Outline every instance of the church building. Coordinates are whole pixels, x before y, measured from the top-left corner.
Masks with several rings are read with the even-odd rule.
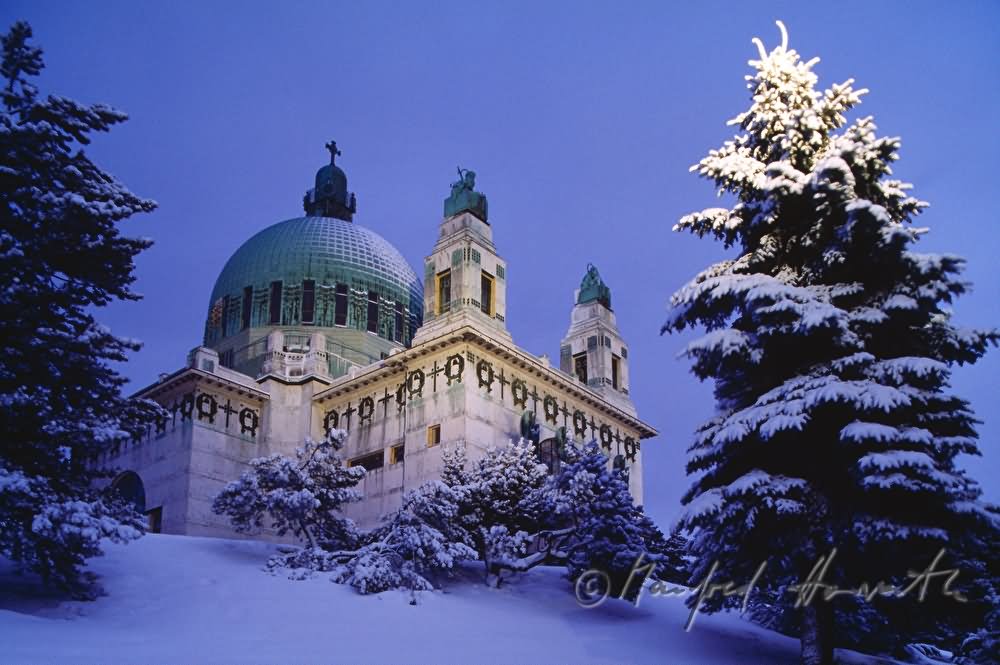
[[[165,533],[234,537],[227,519],[211,512],[213,499],[226,484],[248,469],[249,460],[276,453],[292,457],[305,438],[321,439],[334,428],[348,431],[343,458],[368,470],[358,488],[365,498],[344,511],[366,528],[400,505],[403,493],[440,475],[442,449],[464,445],[471,464],[488,450],[533,432],[540,459],[554,470],[565,442],[598,440],[614,465],[626,470],[636,503],[643,503],[641,440],[657,435],[654,429],[639,419],[629,393],[629,350],[615,322],[610,290],[590,265],[575,296],[558,367],[516,346],[506,325],[508,265],[498,252],[484,194],[475,190],[475,173],[462,169],[444,204],[444,213],[420,277],[387,239],[353,221],[358,204],[336,159],[340,153],[331,141],[329,164],[320,168],[303,201],[305,215],[268,226],[241,245],[223,267],[210,296],[202,345],[191,351],[185,365],[135,394],[161,404],[171,414],[139,440],[124,442],[100,460],[101,466],[121,470],[113,483],[148,516],[151,530]]]

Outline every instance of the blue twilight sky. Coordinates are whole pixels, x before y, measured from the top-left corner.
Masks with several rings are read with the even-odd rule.
[[[146,346],[123,370],[137,388],[182,365],[186,352],[200,342],[211,286],[228,256],[258,229],[300,214],[302,194],[328,156],[322,144],[335,137],[360,208],[355,221],[384,235],[417,268],[431,247],[456,164],[477,170],[479,188],[488,195],[497,248],[509,263],[508,324],[519,346],[557,358],[559,341],[567,329],[571,299],[588,261],[596,263],[611,288],[619,325],[630,347],[632,392],[641,415],[662,433],[644,444],[647,508],[662,523],[674,520],[686,482],[683,466],[691,431],[712,412],[711,386],[699,383],[675,357],[689,336],[659,337],[667,297],[694,273],[726,255],[721,245],[670,231],[681,214],[716,204],[712,185],[688,173],[688,167],[731,135],[724,122],[748,105],[743,79],[756,35],[770,47],[780,39],[773,20],[782,18],[799,53],[823,58],[816,70],[824,87],[850,77],[871,90],[859,113],[874,115],[882,132],[904,138],[897,175],[915,184],[915,193],[932,205],[919,222],[931,228],[920,249],[964,254],[975,290],[955,304],[959,323],[980,326],[1000,325],[996,185],[1000,147],[995,121],[1000,101],[1000,4],[993,2],[699,2],[676,6],[663,2],[55,2],[6,0],[0,8],[3,30],[18,17],[30,20],[48,65],[40,81],[42,90],[127,110],[132,120],[95,141],[91,154],[138,193],[159,201],[157,212],[127,221],[126,232],[155,238],[156,245],[137,259],[140,302],[114,306],[100,315],[117,333],[142,339]],[[976,365],[955,371],[954,385],[982,417],[983,458],[967,464],[994,502],[1000,498],[1000,406],[994,377],[1000,370],[1000,351]]]

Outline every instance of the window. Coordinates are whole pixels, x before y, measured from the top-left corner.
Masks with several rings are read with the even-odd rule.
[[[224,338],[227,334],[229,315],[230,297],[227,295],[222,298],[221,325],[221,333]]]
[[[315,280],[304,280],[303,283],[301,319],[303,323],[314,323],[315,301]]]
[[[451,296],[451,278],[450,269],[438,274],[436,278],[437,284],[437,313],[442,314],[448,312],[450,308]]]
[[[384,455],[382,450],[353,459],[349,463],[349,467],[353,467],[360,466],[369,471],[375,470],[383,467],[384,463]]]
[[[549,438],[539,443],[536,448],[536,454],[540,462],[546,466],[549,474],[554,475],[558,473],[560,468],[560,463],[558,443],[555,438]]]
[[[441,439],[441,429],[440,424],[431,425],[427,430],[427,444],[429,448],[440,443]]]
[[[335,325],[340,326],[346,326],[348,315],[348,289],[346,284],[337,284],[335,291]]]
[[[392,465],[402,463],[405,455],[405,447],[403,443],[390,447],[390,464]]]
[[[574,366],[574,372],[577,378],[582,382],[586,384],[588,380],[587,363],[587,353],[580,353],[573,356]]]
[[[282,281],[272,281],[270,287],[269,310],[269,325],[280,325],[281,321],[282,287]]]
[[[492,316],[493,312],[494,278],[483,270],[481,277],[481,310],[487,315]]]
[[[617,390],[620,389],[620,359],[617,355],[612,355],[612,384],[613,388]]]
[[[378,333],[378,297],[377,293],[369,290],[368,295],[367,322],[367,332]]]
[[[241,329],[245,330],[250,327],[251,323],[252,304],[253,294],[253,289],[250,285],[243,289],[241,320]]]
[[[402,342],[403,338],[403,326],[404,322],[403,311],[403,307],[402,303],[398,302],[395,305],[395,321],[394,338],[396,342]]]

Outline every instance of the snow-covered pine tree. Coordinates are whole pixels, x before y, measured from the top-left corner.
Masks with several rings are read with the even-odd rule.
[[[130,401],[120,394],[125,381],[108,363],[124,361],[140,344],[114,336],[94,319],[95,310],[115,300],[138,300],[130,286],[135,279],[133,257],[151,245],[149,240],[123,237],[117,224],[136,213],[153,211],[155,202],[135,196],[122,183],[92,162],[83,150],[94,132],[103,132],[126,119],[126,115],[105,105],[85,105],[57,95],[41,98],[31,79],[43,70],[42,50],[30,44],[31,27],[18,21],[2,39],[2,106],[0,116],[0,315],[4,327],[0,357],[0,553],[51,582],[83,595],[94,590],[80,568],[86,558],[99,554],[101,538],[124,541],[140,536],[143,521],[131,508],[94,490],[99,476],[90,461],[117,441],[139,435],[160,412],[154,404]]]
[[[486,531],[495,526],[504,526],[512,533],[523,531],[531,532],[546,524],[545,488],[548,475],[546,467],[540,462],[530,441],[522,439],[505,446],[491,447],[485,456],[477,461],[471,475],[470,492],[472,501],[480,511],[479,522],[480,529]]]
[[[567,569],[570,580],[575,582],[585,571],[595,569],[607,573],[611,596],[633,598],[641,589],[637,583],[623,589],[634,566],[642,559],[642,564],[660,565],[665,558],[654,548],[663,538],[663,534],[634,502],[622,472],[611,469],[607,457],[593,440],[579,449],[568,445],[558,474],[552,477],[549,487],[557,522],[572,529],[572,533],[559,548],[565,551]]]
[[[332,430],[327,438],[319,442],[308,440],[297,450],[295,460],[276,454],[252,460],[248,471],[227,485],[213,501],[213,512],[228,516],[236,531],[243,533],[257,533],[264,525],[265,517],[279,535],[290,533],[305,541],[310,549],[334,550],[355,547],[358,535],[353,521],[336,513],[344,504],[360,500],[361,495],[355,488],[366,472],[362,467],[346,467],[338,454],[348,434],[342,430]]]
[[[487,582],[493,574],[497,575],[496,582],[499,586],[500,578],[494,562],[515,560],[523,554],[529,535],[547,526],[548,513],[547,470],[538,460],[531,442],[522,439],[509,445],[490,448],[485,456],[477,461],[472,469],[466,470],[465,449],[457,448],[443,453],[442,481],[456,493],[459,509],[453,524],[464,534],[462,541],[472,546],[485,565]]]
[[[847,588],[878,580],[907,584],[906,570],[921,570],[965,528],[997,529],[997,511],[981,501],[981,489],[955,462],[959,454],[979,455],[974,416],[967,402],[948,390],[951,367],[976,361],[998,337],[997,332],[958,328],[946,306],[968,287],[959,277],[964,262],[957,256],[918,253],[913,246],[924,230],[910,224],[926,204],[908,195],[909,185],[890,177],[901,141],[877,136],[870,116],[848,123],[843,114],[858,104],[863,93],[850,80],[820,93],[813,68],[817,60],[800,61],[781,24],[782,44],[768,53],[757,39],[760,58],[750,62],[751,107],[731,121],[741,132],[692,168],[736,199],[732,208],[711,208],[683,217],[675,228],[714,237],[739,250],[737,258],[712,265],[673,295],[665,332],[701,326],[708,332],[685,349],[697,377],[714,379],[718,414],[700,428],[689,452],[688,473],[698,476],[683,500],[687,507],[683,525],[693,530],[694,579],[701,580],[718,560],[716,579],[748,581],[761,561],[769,561],[761,592],[779,600],[781,612],[793,612],[788,586],[805,578],[819,557],[839,549],[824,581]],[[849,643],[859,635],[836,631],[863,607],[859,600],[840,597],[830,604],[818,598],[801,612],[803,662],[831,663],[833,644]],[[742,601],[734,597],[707,603],[707,610]],[[896,601],[922,612],[913,596]],[[877,614],[884,600],[877,599],[863,609]]]
[[[476,549],[478,529],[481,519],[481,512],[472,500],[472,478],[471,473],[467,468],[467,456],[464,446],[454,446],[442,451],[442,467],[441,480],[454,494],[457,507],[457,513],[450,523],[454,532],[454,540]]]
[[[668,537],[654,525],[653,535],[647,544],[650,552],[656,553],[663,558],[654,571],[655,578],[673,585],[683,585],[688,581],[691,562],[688,552],[689,547],[687,538],[679,528],[675,528]]]
[[[491,574],[497,574],[496,585],[500,585],[499,571],[495,569],[494,562],[501,560],[513,560],[524,554],[527,535],[545,527],[547,468],[537,459],[532,442],[522,439],[505,446],[491,447],[483,458],[479,459],[470,475],[468,500],[474,508],[469,524],[473,529],[476,550],[485,565],[487,580]]]
[[[369,542],[358,550],[335,577],[335,581],[349,583],[362,594],[375,593],[388,589],[401,587],[416,591],[433,589],[435,577],[450,570],[462,559],[476,559],[476,551],[461,541],[463,534],[454,526],[459,510],[460,490],[454,490],[441,481],[431,481],[406,494],[400,508],[387,518],[384,525],[366,538]]]

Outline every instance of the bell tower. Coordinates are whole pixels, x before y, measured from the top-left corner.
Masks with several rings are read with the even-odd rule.
[[[486,196],[475,190],[475,172],[458,168],[459,180],[451,185],[451,195],[444,201],[444,217],[441,223],[438,240],[424,264],[424,321],[413,341],[414,345],[435,337],[448,329],[471,325],[481,332],[512,342],[505,323],[506,305],[506,265],[496,251],[488,218]]]
[[[611,293],[595,266],[589,264],[579,289],[575,293],[575,303],[572,311],[570,327],[560,346],[560,369],[597,392],[608,401],[631,415],[635,415],[636,411],[629,394],[628,350],[617,327],[615,316],[611,307]]]

